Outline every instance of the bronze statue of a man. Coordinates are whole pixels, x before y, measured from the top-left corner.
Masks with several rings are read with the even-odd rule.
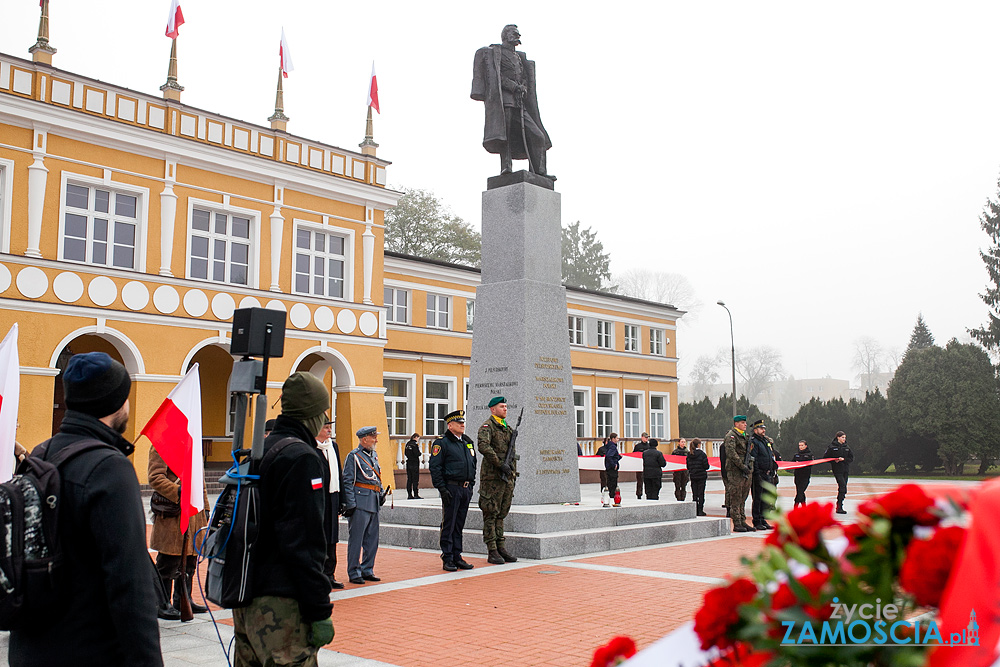
[[[555,177],[546,173],[546,152],[552,144],[540,120],[536,94],[535,63],[515,47],[521,43],[517,25],[504,26],[501,35],[502,43],[480,48],[475,55],[471,98],[485,103],[484,148],[491,153],[498,153],[501,158],[501,173],[510,173],[513,159],[528,159],[531,172],[555,181]]]

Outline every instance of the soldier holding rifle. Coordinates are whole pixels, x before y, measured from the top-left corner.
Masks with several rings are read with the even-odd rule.
[[[483,457],[480,473],[480,490],[479,505],[483,515],[483,533],[488,552],[488,562],[492,564],[503,564],[507,562],[514,562],[518,559],[505,549],[504,527],[503,522],[510,509],[517,475],[515,445],[517,430],[510,427],[506,421],[508,408],[505,397],[497,396],[488,401],[491,417],[479,428],[477,448]]]

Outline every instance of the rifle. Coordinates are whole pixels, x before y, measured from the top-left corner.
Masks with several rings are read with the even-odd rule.
[[[744,460],[744,465],[748,468],[748,472],[744,474],[744,478],[749,478],[752,473],[750,467],[756,459],[752,455],[754,443],[753,442],[753,437],[748,438],[746,452]]]
[[[518,433],[518,429],[523,417],[524,408],[522,407],[517,421],[513,430],[506,455],[503,464],[509,468],[515,456],[515,445]],[[508,476],[502,473],[501,474],[503,481],[508,482]]]
[[[188,591],[187,584],[186,564],[188,555],[187,530],[182,534],[182,544],[181,557],[177,580],[175,580],[175,587],[180,587],[179,594],[181,622],[188,622],[194,620],[194,616]]]

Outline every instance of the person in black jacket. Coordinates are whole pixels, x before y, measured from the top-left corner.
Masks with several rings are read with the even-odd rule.
[[[772,528],[765,520],[764,513],[769,507],[765,501],[763,483],[773,483],[772,475],[776,474],[777,466],[772,446],[772,441],[766,435],[766,427],[763,420],[757,420],[752,425],[752,434],[750,440],[754,462],[751,488],[752,500],[752,519],[754,528],[758,530],[768,530]]]
[[[701,442],[698,438],[691,440],[691,446],[686,459],[686,466],[690,480],[693,499],[696,503],[696,516],[706,516],[704,509],[706,484],[708,471],[710,467],[706,453],[700,449]]]
[[[676,501],[684,501],[686,498],[686,488],[688,480],[688,473],[686,469],[674,470],[672,474],[672,479],[675,487],[674,492]],[[685,438],[680,438],[677,446],[672,453],[673,456],[682,456],[686,457],[688,454],[687,442]]]
[[[596,450],[595,455],[603,458],[605,456],[607,448],[607,443],[608,439],[604,438],[600,447]],[[605,469],[599,469],[600,487],[602,490],[607,488],[607,478]]]
[[[337,562],[337,545],[339,541],[339,521],[341,489],[341,463],[338,443],[332,438],[333,430],[333,421],[327,421],[316,440],[318,449],[324,457],[329,469],[329,492],[326,496],[328,500],[324,515],[324,529],[327,541],[327,555],[324,565],[324,572],[330,580],[333,589],[342,589],[346,586],[335,579],[335,573]]]
[[[793,470],[796,492],[793,507],[797,507],[806,503],[806,499],[805,492],[810,482],[812,466],[803,466]],[[794,455],[792,460],[797,462],[802,461],[809,461],[813,460],[813,456],[805,440],[798,441],[798,450]]]
[[[421,454],[420,446],[418,442],[419,434],[414,432],[404,446],[404,453],[406,461],[406,468],[407,480],[406,484],[408,499],[422,499],[419,495],[419,469]]]
[[[125,367],[101,351],[73,355],[62,375],[67,411],[56,435],[44,445],[44,459],[51,460],[61,449],[83,440],[99,440],[98,448],[78,454],[60,466],[59,542],[68,557],[62,562],[66,572],[65,602],[42,624],[10,632],[9,664],[14,667],[65,665],[159,667],[163,666],[156,613],[155,577],[146,544],[146,520],[134,467],[127,458],[135,448],[121,436],[128,424],[131,380]]]
[[[640,441],[633,446],[633,453],[644,453],[651,445],[648,433],[643,432],[640,437]],[[645,472],[636,473],[636,491],[637,499],[641,501],[643,494],[643,489]]]
[[[261,517],[255,549],[251,602],[247,607],[233,609],[236,665],[274,664],[276,654],[288,664],[304,664],[334,637],[329,596],[332,584],[323,570],[327,555],[327,542],[324,523],[330,484],[330,467],[317,447],[316,438],[328,420],[331,396],[322,382],[309,372],[295,372],[283,383],[281,398],[282,413],[276,419],[273,432],[265,439],[260,475]]]
[[[847,435],[842,431],[838,431],[833,440],[821,458],[833,458],[837,460],[831,462],[831,468],[838,485],[837,514],[847,514],[842,505],[846,497],[850,463],[854,460],[853,452],[846,443]]]
[[[605,445],[605,470],[608,486],[608,491],[610,499],[614,499],[618,485],[619,471],[619,462],[622,457],[618,449],[618,434],[613,432],[609,434],[607,443]],[[615,502],[613,506],[620,506],[620,502]]]
[[[655,439],[649,439],[646,447],[642,453],[643,469],[642,475],[648,500],[659,500],[659,494],[662,484],[662,474],[666,461],[663,453],[658,450],[658,441]]]
[[[447,432],[432,443],[431,456],[429,465],[432,483],[438,490],[442,499],[443,517],[440,539],[444,571],[471,570],[474,566],[463,559],[462,554],[463,544],[462,537],[474,486],[477,466],[476,451],[473,440],[465,434],[465,411],[458,409],[445,416]]]

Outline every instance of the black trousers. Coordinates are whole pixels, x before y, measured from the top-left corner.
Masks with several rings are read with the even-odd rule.
[[[764,511],[770,507],[764,502],[763,497],[764,490],[761,484],[766,480],[762,477],[755,474],[752,477],[751,491],[752,499],[752,522],[755,527],[765,523]]]
[[[613,499],[618,486],[618,482],[619,470],[606,470],[607,484],[608,492],[611,499]]]
[[[677,470],[673,472],[672,477],[675,489],[674,488],[675,499],[679,501],[684,501],[686,497],[686,487],[688,480],[688,470]]]
[[[336,492],[328,494],[329,502],[327,506],[327,512],[332,514],[326,520],[327,552],[323,567],[323,571],[332,582],[335,578],[334,574],[337,563],[337,557],[336,550],[339,539],[339,517],[338,513],[340,504],[339,492]]]
[[[462,558],[463,542],[463,532],[472,495],[472,485],[465,486],[449,483],[445,485],[452,495],[452,502],[443,507],[440,543],[443,560],[454,562]]]
[[[643,473],[636,473],[637,484],[636,487],[636,494],[638,499],[641,499],[643,495],[644,479],[645,479]],[[647,491],[647,498],[648,496],[648,489]]]
[[[406,468],[406,472],[407,476],[406,487],[408,498],[419,495],[418,491],[419,483],[419,459],[412,464],[407,461]]]
[[[844,501],[846,497],[849,473],[846,471],[842,472],[833,472],[838,485],[838,497],[837,499],[838,507],[842,507]]]
[[[796,494],[793,503],[796,504],[802,503],[802,504],[806,503],[806,499],[805,492],[810,482],[810,477],[801,477],[803,478],[796,477],[795,480]]]
[[[699,512],[704,510],[705,496],[705,491],[707,479],[690,479],[693,500],[695,501]]]
[[[644,476],[642,477],[645,487],[647,500],[658,500],[660,491],[662,486],[662,475],[650,476]]]

